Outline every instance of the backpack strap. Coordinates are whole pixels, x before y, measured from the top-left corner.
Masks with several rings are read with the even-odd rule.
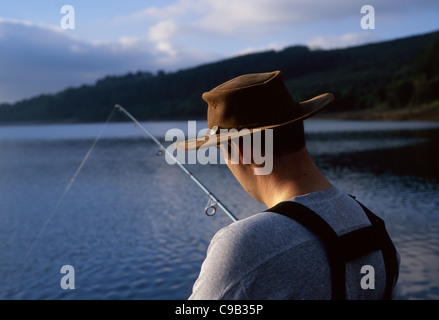
[[[375,229],[374,236],[375,236],[375,240],[379,245],[380,249],[382,252],[384,260],[386,272],[386,278],[385,299],[391,299],[393,290],[396,285],[399,275],[399,267],[398,256],[397,251],[387,231],[385,226],[385,222],[380,218],[374,214],[366,207],[363,204],[356,200],[356,201],[362,208],[370,220],[372,225]]]
[[[346,289],[345,285],[346,281],[345,266],[336,249],[337,248],[338,236],[332,228],[323,218],[307,207],[297,202],[285,201],[265,211],[281,214],[294,220],[301,224],[311,232],[319,236],[323,240],[328,256],[329,263],[331,271],[332,289],[332,300],[341,300],[346,298]]]
[[[386,285],[384,299],[390,299],[393,289],[398,277],[398,263],[396,250],[386,230],[384,221],[375,215],[363,205],[357,201],[368,217],[372,226],[361,228],[340,236],[338,236],[331,226],[319,215],[307,207],[299,203],[290,201],[285,201],[265,211],[278,213],[288,217],[296,221],[301,224],[311,232],[317,235],[323,241],[328,257],[331,272],[332,290],[332,300],[339,300],[346,299],[346,263],[357,258],[364,256],[375,251],[381,250],[383,255],[386,271]]]

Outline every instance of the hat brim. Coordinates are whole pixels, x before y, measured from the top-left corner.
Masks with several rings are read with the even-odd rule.
[[[292,123],[297,121],[304,120],[318,113],[324,109],[334,100],[334,96],[329,93],[325,93],[311,99],[299,103],[301,111],[295,118],[286,122],[278,124],[238,130],[225,130],[228,132],[220,132],[215,134],[179,142],[174,143],[175,148],[182,150],[195,150],[215,146],[228,141],[228,140],[247,135],[257,131],[263,131],[261,130],[271,129]]]

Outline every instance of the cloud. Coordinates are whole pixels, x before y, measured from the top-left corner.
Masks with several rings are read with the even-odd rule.
[[[166,20],[160,22],[149,29],[148,36],[149,40],[156,44],[155,48],[159,51],[164,52],[170,56],[176,56],[177,52],[169,40],[177,33],[177,26],[173,20]]]
[[[0,102],[13,102],[26,97],[30,97],[44,93],[54,93],[67,87],[93,83],[97,79],[110,74],[124,74],[141,70],[154,72],[160,69],[168,70],[177,69],[188,64],[196,64],[213,58],[202,53],[195,53],[183,48],[179,49],[179,55],[164,43],[158,45],[148,39],[131,37],[124,37],[115,42],[104,41],[93,43],[86,42],[68,35],[68,31],[64,31],[60,28],[38,26],[29,22],[0,18],[0,82]],[[171,30],[163,29],[164,35]]]
[[[250,54],[253,53],[269,51],[280,51],[284,49],[288,44],[284,43],[279,43],[273,42],[275,43],[271,43],[265,46],[257,47],[251,46],[253,47],[248,47],[240,51],[236,54],[237,56]]]
[[[174,0],[150,6],[124,16],[110,17],[93,33],[95,37],[113,32],[109,38],[116,39],[115,33],[120,36],[119,40],[89,42],[73,37],[80,32],[63,31],[59,26],[42,25],[24,21],[0,18],[0,101],[11,101],[43,93],[52,93],[68,87],[94,82],[98,78],[111,74],[124,74],[130,71],[146,70],[154,72],[161,68],[168,71],[193,66],[230,56],[269,49],[279,50],[288,45],[301,44],[323,48],[345,47],[372,41],[384,40],[396,34],[395,29],[415,29],[414,23],[424,16],[420,13],[417,20],[405,19],[420,12],[439,12],[439,0],[404,1],[396,0],[371,0],[366,3],[375,7],[377,29],[372,33],[360,29],[361,7],[365,4],[364,0],[334,0],[330,2],[322,0]],[[392,24],[392,32],[386,32],[385,23]],[[87,23],[88,28],[95,28],[97,21]],[[401,35],[408,31],[399,31]]]
[[[42,93],[51,93],[69,86],[92,82],[98,77],[110,72],[125,72],[134,67],[129,61],[141,52],[124,50],[123,45],[111,45],[107,44],[95,45],[71,38],[61,31],[49,28],[43,28],[30,23],[2,19],[0,23],[0,45],[2,49],[0,53],[0,101],[10,101]]]
[[[390,19],[395,16],[439,8],[439,2],[435,0],[423,0],[402,2],[398,0],[373,0],[366,2],[359,0],[346,1],[342,0],[334,0],[330,2],[326,0],[257,0],[178,0],[168,5],[159,7],[151,6],[125,17],[125,19],[140,21],[157,22],[150,30],[150,38],[158,43],[166,42],[169,46],[180,37],[194,35],[208,37],[222,37],[230,39],[241,39],[256,38],[307,26],[324,23],[328,26],[341,20],[352,19],[358,20],[358,27],[361,16],[360,9],[365,3],[375,6],[376,14],[384,19]],[[163,32],[172,25],[172,32]]]
[[[356,33],[347,33],[340,35],[318,36],[314,38],[307,42],[307,46],[313,49],[327,49],[344,48],[363,44],[373,42],[377,42],[381,39],[375,33],[371,32],[360,32]]]

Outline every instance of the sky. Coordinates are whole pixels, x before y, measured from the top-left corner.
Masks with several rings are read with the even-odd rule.
[[[92,84],[98,79],[110,75],[123,75],[129,72],[148,71],[155,73],[159,70],[172,72],[248,53],[269,50],[280,50],[291,45],[306,45],[312,48],[331,49],[387,40],[439,30],[439,0],[433,0],[201,0],[161,0],[149,1],[131,0],[127,1],[103,0],[1,0],[0,5],[0,103],[5,102],[11,103],[41,94],[55,93],[69,87]],[[361,21],[371,24],[371,20],[364,19],[371,11],[360,13],[363,5],[371,5],[374,10],[374,29],[362,29]],[[61,10],[67,4],[69,10]]]

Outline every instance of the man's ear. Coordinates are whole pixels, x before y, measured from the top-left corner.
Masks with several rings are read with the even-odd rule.
[[[240,146],[238,139],[231,139],[233,140],[229,141],[229,149],[228,147],[229,153],[229,159],[231,164],[237,164],[242,163],[242,159],[243,153],[242,146]]]
[[[231,141],[227,141],[229,142],[224,142],[219,145],[218,146],[222,153],[226,162],[226,164],[238,164],[241,159],[239,148],[238,144],[234,143],[232,145]]]
[[[231,162],[232,164],[236,164],[240,163],[245,165],[247,164],[251,164],[252,162],[252,158],[251,139],[250,142],[245,139],[239,138],[235,138],[237,139],[233,139],[230,141],[231,157]]]

